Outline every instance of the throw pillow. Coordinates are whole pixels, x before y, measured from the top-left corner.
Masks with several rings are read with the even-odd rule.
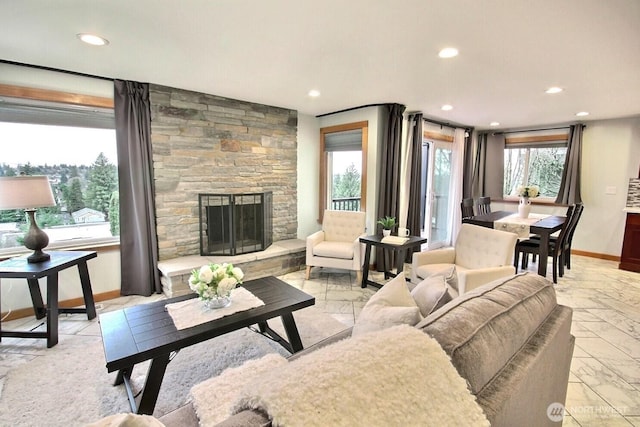
[[[448,302],[452,300],[445,277],[441,276],[432,276],[423,280],[410,292],[420,310],[423,317],[426,317],[430,314],[446,304]]]
[[[408,289],[404,273],[401,273],[392,280],[387,283],[371,297],[356,320],[352,333],[353,336],[383,329],[402,324],[407,324],[413,326],[419,322],[422,318],[420,310]]]
[[[418,268],[418,276],[425,279],[435,276],[443,276],[448,286],[458,291],[457,281],[457,277],[456,266],[453,264],[448,264],[444,263],[442,264],[429,264],[423,265]]]

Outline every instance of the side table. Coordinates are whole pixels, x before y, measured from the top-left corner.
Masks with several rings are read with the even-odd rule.
[[[369,268],[372,246],[377,246],[394,251],[396,254],[396,272],[398,273],[404,271],[404,261],[407,249],[417,247],[427,242],[427,238],[416,236],[410,236],[404,244],[399,244],[399,245],[382,242],[382,236],[378,235],[372,235],[359,238],[360,242],[365,244],[365,255],[362,280],[361,287],[364,288],[369,285],[380,288],[384,285],[381,284],[368,279],[369,273]],[[394,278],[396,274],[386,271],[385,272],[385,278],[390,276]]]
[[[46,332],[20,331],[2,331],[0,323],[0,342],[2,337],[47,338],[47,348],[55,346],[58,342],[58,313],[86,313],[89,320],[96,318],[96,310],[87,265],[87,260],[97,257],[96,251],[46,251],[51,256],[50,260],[39,263],[28,263],[26,257],[17,257],[0,262],[0,278],[23,278],[27,280],[36,318],[41,319],[46,316]],[[79,272],[85,306],[85,308],[58,308],[58,272],[73,266],[77,266]],[[44,305],[38,281],[42,277],[47,277],[47,305]]]

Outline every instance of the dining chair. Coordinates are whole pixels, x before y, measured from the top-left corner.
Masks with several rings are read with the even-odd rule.
[[[566,241],[564,245],[563,253],[564,265],[567,269],[571,270],[571,249],[573,236],[577,227],[577,225],[584,209],[583,203],[576,203],[572,216],[570,220],[568,234]],[[550,241],[556,242],[558,238],[557,234],[550,236]],[[529,238],[534,239],[540,239],[540,235],[533,235]],[[532,260],[535,261],[535,254]]]
[[[471,198],[464,198],[461,203],[462,216],[462,220],[463,219],[475,216],[474,209],[474,200]]]
[[[487,214],[491,212],[491,198],[488,196],[483,196],[478,199],[477,209],[478,215],[480,215]]]
[[[562,277],[564,273],[564,252],[565,244],[567,240],[572,216],[576,206],[574,205],[568,207],[566,214],[566,219],[557,238],[553,241],[549,241],[548,256],[553,258],[553,283],[557,283],[558,276]],[[540,240],[530,238],[516,243],[514,255],[514,265],[517,273],[518,265],[520,262],[520,254],[523,255],[521,266],[522,270],[528,267],[528,254],[540,255]]]

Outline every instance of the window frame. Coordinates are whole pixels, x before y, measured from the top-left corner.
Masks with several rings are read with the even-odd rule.
[[[326,134],[355,130],[361,130],[361,142],[362,164],[360,204],[360,211],[366,210],[367,168],[367,154],[368,132],[368,121],[356,122],[326,127],[320,129],[320,133],[319,156],[320,160],[319,173],[319,202],[318,223],[322,223],[324,211],[327,207],[327,190],[328,168],[328,153],[326,150]]]
[[[0,97],[18,98],[36,101],[61,103],[84,107],[105,108],[114,109],[114,99],[91,95],[80,94],[62,91],[3,84],[0,84]],[[113,247],[119,247],[120,243],[120,235],[109,237],[78,239],[70,241],[53,242],[46,247],[51,250],[60,249],[83,249]],[[0,259],[8,258],[28,252],[23,246],[16,246],[16,247],[0,249]]]
[[[533,148],[552,148],[561,146],[568,147],[569,135],[567,130],[567,133],[557,134],[549,134],[528,136],[512,137],[505,137],[504,153],[506,154],[506,150],[514,149]],[[534,199],[536,203],[543,204],[554,204],[557,197],[539,196]],[[515,195],[503,194],[503,200],[508,201],[518,202],[520,198]],[[527,173],[523,175],[528,176],[530,150],[527,153],[527,161],[525,165],[525,170]],[[565,158],[565,165],[563,165],[563,170],[566,165],[566,156]],[[504,176],[503,178],[503,190],[504,188]],[[503,156],[503,166],[504,164],[504,154]]]

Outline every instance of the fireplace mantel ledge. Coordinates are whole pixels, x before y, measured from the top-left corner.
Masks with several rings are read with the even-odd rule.
[[[298,239],[290,239],[275,242],[268,248],[264,251],[250,253],[233,256],[203,256],[195,255],[171,259],[158,262],[158,268],[163,276],[169,277],[191,273],[192,269],[200,268],[203,264],[214,263],[223,264],[221,263],[243,264],[298,252],[306,249],[306,244],[304,240]]]

